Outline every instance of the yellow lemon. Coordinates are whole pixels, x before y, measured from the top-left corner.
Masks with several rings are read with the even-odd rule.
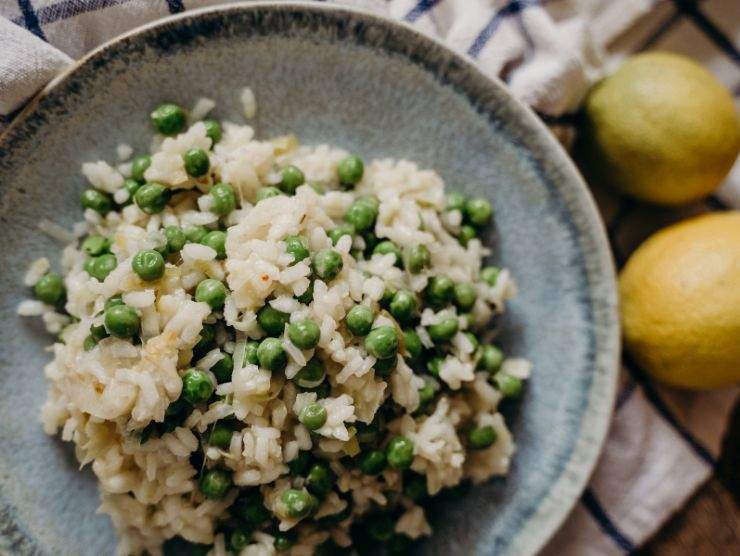
[[[607,184],[644,201],[668,205],[682,204],[702,198],[714,190],[730,170],[740,148],[740,123],[730,92],[708,71],[688,58],[668,53],[654,52],[633,56],[613,74],[600,82],[589,93],[584,105],[584,121],[574,152],[589,180]]]
[[[740,382],[740,210],[699,216],[666,228],[653,235],[634,252],[619,276],[620,307],[625,345],[637,362],[654,377],[671,385],[694,389],[707,389],[725,386]]]

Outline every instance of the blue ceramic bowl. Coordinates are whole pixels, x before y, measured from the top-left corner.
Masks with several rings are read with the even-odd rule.
[[[216,116],[239,120],[238,89],[249,84],[259,100],[256,128],[262,137],[293,131],[306,143],[329,141],[365,156],[407,158],[438,171],[450,187],[488,197],[496,208],[496,224],[488,239],[496,263],[512,268],[521,290],[505,316],[502,342],[507,352],[532,359],[535,370],[522,404],[509,417],[518,448],[510,474],[445,503],[435,536],[421,547],[425,554],[530,554],[536,552],[562,522],[585,485],[606,434],[614,396],[619,344],[613,267],[602,226],[589,193],[569,159],[545,126],[498,82],[484,77],[469,61],[404,25],[342,8],[272,2],[221,7],[170,18],[127,35],[100,48],[48,86],[0,140],[0,242],[3,247],[0,370],[0,553],[87,555],[112,554],[115,534],[107,517],[95,514],[98,500],[92,471],[79,472],[71,447],[43,434],[38,415],[46,393],[42,368],[50,355],[42,350],[50,342],[38,323],[15,316],[14,306],[29,294],[20,281],[29,262],[38,256],[58,257],[58,246],[36,229],[42,217],[67,226],[80,219],[79,194],[84,185],[78,166],[87,160],[115,159],[115,146],[122,141],[146,149],[151,134],[146,116],[155,103],[167,99],[189,106],[200,95],[217,100]]]

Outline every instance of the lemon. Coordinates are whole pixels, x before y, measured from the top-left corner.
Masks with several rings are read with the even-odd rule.
[[[619,276],[620,306],[625,345],[636,361],[655,378],[671,385],[693,389],[707,389],[725,386],[740,382],[740,210],[699,216],[664,229],[652,236],[634,252]]]
[[[740,122],[729,91],[707,70],[687,58],[669,53],[654,52],[633,56],[613,74],[596,85],[587,96],[584,109],[584,120],[575,151],[587,177],[594,183],[605,183],[645,201],[668,205],[675,205],[697,200],[712,192],[729,172],[740,148]]]

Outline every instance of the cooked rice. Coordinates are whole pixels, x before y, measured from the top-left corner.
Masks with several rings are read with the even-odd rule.
[[[303,146],[292,136],[257,141],[250,126],[222,121],[223,137],[213,148],[201,119],[214,108],[213,100],[200,98],[190,114],[191,127],[175,137],[155,138],[146,180],[159,182],[177,193],[162,213],[148,216],[133,203],[102,216],[89,208],[73,233],[45,221],[38,226],[69,244],[61,255],[66,291],[65,313],[33,299],[21,302],[18,314],[42,317],[49,331],[61,337],[53,346],[54,359],[44,368],[50,387],[42,412],[45,431],[74,443],[80,464],[90,464],[100,483],[102,511],[110,515],[119,535],[118,554],[162,554],[162,543],[176,536],[211,547],[210,555],[227,555],[231,537],[219,527],[242,488],[258,491],[275,517],[274,526],[255,531],[241,555],[273,555],[276,533],[291,530],[296,536],[290,555],[307,555],[328,539],[341,547],[351,544],[351,524],[385,508],[394,513],[395,533],[414,539],[432,533],[423,508],[402,493],[408,474],[389,468],[377,476],[363,475],[351,461],[362,449],[356,434],[381,414],[389,415],[378,446],[385,446],[392,435],[402,435],[414,442],[412,471],[425,476],[430,496],[467,480],[477,483],[506,473],[515,447],[497,406],[503,397],[489,374],[478,370],[479,352],[464,331],[472,327],[484,333],[489,321],[517,291],[509,272],[503,269],[493,287],[480,279],[481,261],[489,252],[476,237],[463,248],[455,237],[463,221],[459,210],[448,211],[441,177],[408,161],[376,160],[366,164],[364,176],[353,191],[341,189],[336,168],[347,152],[327,145]],[[455,307],[422,310],[416,331],[424,348],[435,348],[427,328],[446,318],[458,319],[459,327],[440,363],[438,379],[430,379],[439,391],[430,406],[420,409],[420,390],[430,378],[401,356],[387,379],[375,373],[376,360],[346,328],[346,312],[358,302],[374,309],[376,326],[398,324],[380,305],[385,289],[405,289],[421,294],[434,274],[473,284],[478,298],[470,314],[461,316]],[[395,242],[402,250],[419,244],[428,247],[432,264],[414,276],[398,267],[393,254],[354,258],[354,251],[366,247],[364,238],[344,236],[333,247],[342,257],[343,269],[335,280],[313,282],[313,301],[305,305],[297,300],[311,285],[312,268],[309,259],[294,264],[284,241],[287,236],[302,235],[312,253],[333,246],[327,232],[340,222],[352,201],[370,195],[380,200],[375,235]],[[163,226],[219,226],[208,191],[217,181],[229,182],[236,191],[237,209],[227,217],[226,259],[218,260],[214,248],[188,242],[178,255],[170,256],[162,279],[145,283],[132,271],[132,258],[139,250],[163,247]],[[246,341],[264,337],[256,312],[266,304],[290,315],[290,322],[309,318],[320,326],[317,348],[302,351],[285,334],[280,337],[289,361],[284,373],[270,373],[245,359]],[[299,520],[280,513],[280,494],[288,488],[302,488],[305,478],[289,474],[289,464],[307,450],[328,463],[336,476],[336,487],[319,505],[315,519],[346,513],[340,520]],[[106,300],[117,294],[141,316],[140,343],[107,337],[86,351],[83,346],[93,326],[100,325]],[[192,409],[181,423],[165,429],[168,408],[181,396],[183,372],[193,365],[206,372],[216,387],[217,400]],[[100,282],[89,275],[76,237],[98,233],[110,238],[118,266]],[[95,188],[108,193],[122,206],[131,200],[122,185],[131,163],[116,167],[99,161],[82,164],[82,173]],[[280,181],[279,169],[291,163],[301,169],[308,181],[323,184],[324,195],[303,184],[293,196],[279,195],[256,203],[257,190]],[[324,398],[296,386],[295,376],[313,356],[322,359],[331,389]],[[207,500],[199,490],[199,477],[212,466],[229,470],[234,486],[221,500]],[[216,312],[194,300],[194,288],[206,277],[226,282],[230,293],[223,309]],[[186,173],[181,155],[192,147],[209,151],[210,173],[197,180]],[[301,409],[316,401],[327,413],[326,423],[311,434],[297,419]],[[487,449],[471,450],[466,435],[470,426],[493,427],[498,439]],[[208,445],[214,423],[228,418],[235,428],[227,447]],[[499,372],[520,379],[528,378],[531,366],[525,359],[506,359]],[[217,324],[213,347],[194,357],[193,350],[204,331],[204,324]],[[23,281],[31,287],[49,270],[49,261],[41,258],[33,263]],[[217,385],[215,370],[227,352],[234,355],[232,378]],[[245,117],[253,118],[257,109],[253,92],[247,87],[238,94]],[[123,143],[116,150],[120,162],[131,158],[133,150]]]

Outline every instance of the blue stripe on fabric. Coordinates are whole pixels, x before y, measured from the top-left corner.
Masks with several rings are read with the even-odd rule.
[[[45,41],[47,40],[41,28],[37,14],[34,10],[30,0],[18,0],[18,5],[23,17],[23,25],[31,32],[41,39]]]
[[[405,15],[403,19],[409,23],[413,23],[430,10],[435,6],[443,0],[419,0],[415,6]]]
[[[112,6],[124,4],[134,0],[93,0],[89,1],[73,0],[64,0],[38,9],[36,13],[40,24],[44,25],[67,19],[81,14],[100,10]],[[18,21],[12,20],[16,23],[23,24]]]
[[[512,0],[493,15],[493,16],[477,36],[474,41],[468,49],[467,53],[472,57],[477,57],[493,36],[504,18],[516,14],[530,6],[538,5],[538,0]]]
[[[581,501],[586,509],[596,522],[604,533],[620,548],[626,552],[631,553],[636,549],[635,544],[623,533],[618,528],[608,515],[597,499],[593,491],[588,487],[583,493],[581,497]]]
[[[176,14],[181,12],[185,10],[182,0],[166,0],[169,12],[172,14]]]
[[[643,371],[626,352],[623,356],[623,362],[625,367],[629,372],[633,379],[641,385],[645,394],[646,398],[667,423],[679,434],[695,453],[700,458],[711,467],[714,468],[717,464],[716,460],[709,450],[705,447],[696,439],[691,434],[677,419],[655,389],[650,380]]]
[[[680,11],[677,10],[672,13],[670,17],[657,28],[640,46],[637,51],[643,51],[648,49],[652,46],[671,29],[675,26],[676,23],[682,19],[682,15]]]
[[[726,53],[739,67],[740,65],[740,52],[730,38],[700,10],[695,0],[673,0],[676,7],[692,21],[708,38],[714,42],[716,46]]]

